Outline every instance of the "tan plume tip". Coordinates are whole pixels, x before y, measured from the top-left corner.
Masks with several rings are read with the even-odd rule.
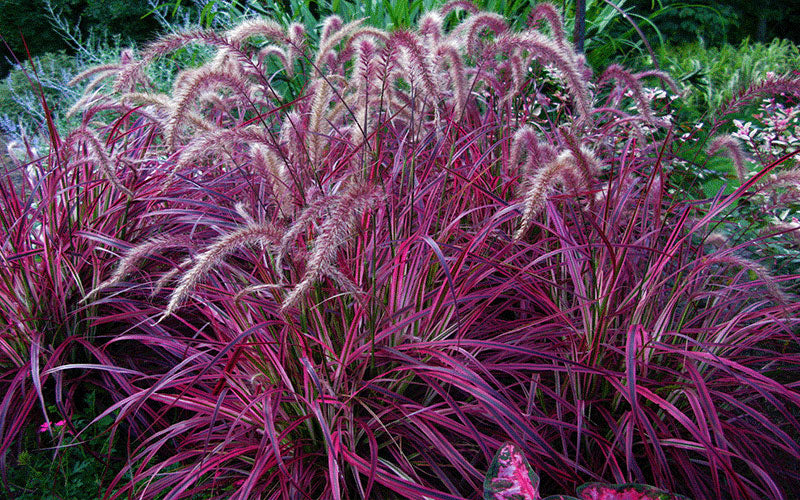
[[[342,26],[341,20],[334,16],[330,16],[323,25],[322,33],[317,54],[314,64],[316,76],[321,76],[325,61],[334,50],[339,43],[359,30],[364,21],[363,19],[356,20]]]
[[[545,20],[549,24],[553,37],[558,44],[562,46],[566,46],[566,37],[561,16],[554,5],[548,2],[544,2],[537,5],[530,13],[528,19],[528,26],[534,28],[538,20]]]
[[[737,140],[733,137],[729,135],[717,136],[712,140],[706,149],[707,155],[713,155],[724,149],[729,158],[733,161],[739,181],[744,182],[747,176],[747,169],[745,165],[745,159],[744,154]]]
[[[611,64],[604,72],[598,80],[598,85],[610,80],[614,79],[620,87],[626,88],[630,90],[640,113],[647,121],[654,124],[656,120],[650,107],[650,102],[645,98],[643,88],[637,77],[617,64]]]
[[[787,294],[782,289],[780,285],[771,273],[762,265],[749,259],[733,254],[729,250],[718,252],[709,256],[705,261],[705,265],[716,264],[725,264],[729,266],[738,267],[744,270],[752,272],[762,283],[773,298],[780,303],[786,303],[790,300]]]
[[[517,240],[523,237],[531,226],[535,217],[545,206],[549,192],[556,183],[562,180],[566,172],[575,174],[577,169],[575,157],[571,151],[563,151],[556,159],[535,172],[529,183],[524,199],[524,208],[521,225],[512,238]]]
[[[282,26],[271,19],[259,18],[257,19],[250,19],[240,24],[226,33],[228,39],[235,44],[240,44],[250,37],[257,36],[262,36],[268,39],[279,42],[284,42],[288,38]]]
[[[81,141],[87,146],[87,149],[91,150],[100,170],[109,182],[129,197],[133,197],[133,192],[123,185],[112,168],[112,161],[105,147],[101,142],[95,132],[85,127],[81,127],[73,131],[64,142],[75,149]]]
[[[195,265],[181,277],[176,288],[171,295],[167,306],[161,318],[167,317],[176,310],[179,306],[191,292],[198,282],[203,279],[209,271],[231,253],[249,244],[259,243],[268,248],[273,247],[280,237],[273,227],[260,224],[250,224],[220,238],[208,249],[198,256]]]
[[[455,10],[460,9],[473,14],[479,11],[478,7],[470,1],[466,0],[451,0],[442,7],[440,11],[442,16],[444,16],[450,12]]]
[[[575,52],[568,48],[562,47],[537,31],[527,31],[519,34],[506,34],[498,37],[497,48],[501,50],[507,50],[517,47],[529,51],[533,58],[543,64],[553,64],[566,78],[567,88],[571,94],[581,116],[586,117],[591,116],[591,102],[586,81],[586,76],[581,70]]]
[[[108,279],[86,294],[83,300],[87,300],[101,291],[122,281],[122,279],[134,269],[138,261],[147,256],[160,249],[178,246],[185,247],[189,245],[190,241],[186,238],[177,238],[158,236],[127,250],[122,257],[116,269]]]

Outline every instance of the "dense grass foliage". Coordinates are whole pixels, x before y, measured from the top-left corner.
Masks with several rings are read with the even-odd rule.
[[[75,109],[82,124],[61,137],[51,124],[51,152],[18,165],[29,185],[19,191],[6,179],[2,193],[0,387],[0,466],[20,460],[14,446],[27,426],[70,419],[76,394],[93,384],[109,404],[96,420],[113,416],[109,439],[127,439],[127,462],[106,485],[105,498],[478,498],[492,457],[503,442],[514,442],[541,476],[541,492],[571,491],[587,481],[646,483],[697,498],[787,498],[798,478],[798,299],[791,274],[776,274],[755,252],[765,242],[794,230],[737,231],[730,218],[759,195],[792,208],[797,201],[795,149],[741,168],[740,182],[728,192],[685,191],[686,151],[694,136],[679,137],[670,119],[674,82],[659,70],[633,74],[617,64],[596,75],[567,41],[560,15],[549,3],[537,6],[522,29],[511,29],[504,18],[458,0],[422,16],[414,28],[386,31],[331,15],[312,38],[303,26],[253,18],[223,32],[200,29],[173,34],[76,77],[87,84]],[[729,109],[765,96],[800,95],[797,78],[776,77],[740,95]],[[166,88],[155,76],[163,59],[195,47],[208,55],[179,72]],[[739,151],[719,122],[713,139],[697,145],[708,156]]]

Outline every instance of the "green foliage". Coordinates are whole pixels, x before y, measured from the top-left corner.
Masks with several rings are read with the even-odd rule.
[[[727,41],[728,33],[739,25],[739,12],[731,6],[714,2],[701,1],[695,2],[681,2],[659,1],[660,6],[654,16],[654,20],[666,40],[673,44],[691,43],[700,41],[709,45],[720,45]],[[644,2],[636,2],[640,5]],[[640,11],[645,10],[640,7]]]
[[[45,10],[45,0],[0,0],[0,35],[20,60],[25,60],[26,52],[22,37],[33,55],[49,51],[55,51],[67,49],[67,45],[52,27],[48,18],[42,14]],[[77,0],[62,0],[57,3],[57,7],[70,22],[76,23],[78,11],[76,8]],[[10,69],[5,60],[11,55],[3,48],[0,60],[0,76]]]
[[[123,450],[113,447],[106,432],[115,418],[111,415],[105,416],[77,437],[73,433],[54,406],[48,406],[51,424],[30,425],[24,437],[24,450],[16,457],[16,465],[9,470],[9,495],[18,500],[84,500],[96,495],[100,490],[101,484],[117,471],[109,467],[100,459],[113,459],[109,464],[120,466]],[[77,431],[88,425],[101,410],[93,391],[86,395],[80,412],[72,416],[72,425]]]
[[[44,114],[41,102],[41,96],[45,98],[49,108],[61,117],[79,96],[79,90],[71,88],[66,84],[78,71],[79,61],[63,52],[47,53],[32,59],[32,63],[26,63],[16,67],[0,83],[0,118],[0,131],[12,135],[33,134],[44,124]],[[61,129],[65,129],[67,124],[62,124]],[[38,89],[41,84],[41,94]]]
[[[800,49],[790,41],[777,39],[768,44],[750,43],[747,39],[738,46],[726,45],[719,48],[696,43],[681,45],[665,45],[659,51],[658,56],[665,70],[675,77],[683,86],[686,93],[684,99],[685,109],[689,112],[686,121],[695,120],[707,113],[716,113],[722,104],[736,93],[746,88],[764,77],[770,72],[781,75],[800,67]]]
[[[746,39],[752,39],[765,42],[777,37],[789,39],[798,42],[796,26],[800,19],[800,8],[796,2],[779,2],[775,0],[764,0],[760,2],[751,2],[744,0],[630,0],[635,6],[635,11],[643,15],[657,13],[654,20],[671,44],[680,44],[700,41],[708,45],[719,46],[725,43],[737,44]]]

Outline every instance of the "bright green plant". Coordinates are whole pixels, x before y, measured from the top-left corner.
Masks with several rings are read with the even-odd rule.
[[[31,424],[24,435],[23,450],[16,457],[16,463],[8,472],[8,493],[17,500],[83,500],[99,495],[104,478],[112,476],[121,468],[123,461],[122,450],[114,447],[115,441],[110,440],[107,432],[114,420],[113,415],[108,415],[98,420],[88,429],[84,429],[99,413],[101,408],[96,401],[96,392],[89,392],[78,406],[82,409],[76,412],[69,420],[58,412],[55,406],[48,406],[50,420],[39,425]]]
[[[770,73],[782,75],[800,67],[800,49],[788,40],[776,40],[768,44],[752,43],[745,40],[737,47],[725,45],[720,48],[710,47],[697,43],[678,46],[666,45],[660,50],[658,56],[664,69],[676,78],[683,87],[685,94],[683,100],[687,120],[696,120],[708,113],[715,114],[720,112],[722,104]]]

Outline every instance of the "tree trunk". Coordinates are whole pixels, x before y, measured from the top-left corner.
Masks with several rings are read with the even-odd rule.
[[[758,19],[756,39],[759,42],[766,43],[766,16],[763,12],[759,14]]]
[[[576,0],[576,14],[574,31],[573,36],[575,46],[577,51],[583,53],[584,51],[585,27],[586,4],[585,0]]]

